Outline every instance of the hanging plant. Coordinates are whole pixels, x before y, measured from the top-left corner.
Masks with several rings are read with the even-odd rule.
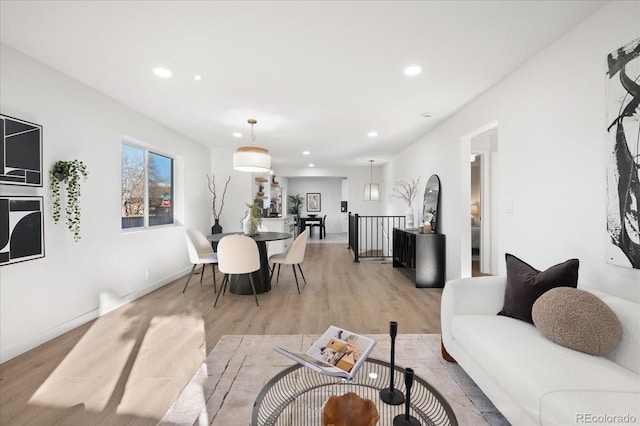
[[[73,233],[76,243],[80,238],[80,221],[81,217],[79,204],[81,192],[80,179],[85,180],[88,174],[86,166],[82,161],[75,160],[71,161],[57,161],[52,167],[50,171],[50,188],[52,192],[53,206],[52,213],[55,224],[59,222],[61,215],[61,200],[60,183],[64,181],[66,185],[67,201],[65,209],[66,221],[67,228]]]

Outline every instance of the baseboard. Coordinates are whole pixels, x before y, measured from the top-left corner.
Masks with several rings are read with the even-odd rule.
[[[0,364],[6,362],[74,329],[133,301],[172,282],[188,273],[192,267],[190,266],[148,286],[117,299],[106,302],[100,301],[100,305],[92,310],[36,335],[26,338],[19,342],[9,346],[3,346],[0,350]]]

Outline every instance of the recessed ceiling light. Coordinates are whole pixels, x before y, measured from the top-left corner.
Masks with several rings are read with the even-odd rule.
[[[302,154],[305,155],[310,155],[310,151],[303,151]]]
[[[404,74],[408,76],[413,76],[417,75],[421,73],[421,67],[417,66],[410,66],[404,69]]]
[[[315,167],[315,164],[311,163],[309,163],[308,166],[311,167]]]
[[[169,78],[172,76],[172,72],[169,70],[164,68],[158,67],[157,67],[153,69],[154,74],[159,77],[164,78]]]
[[[242,137],[242,134],[238,132],[236,132],[232,134],[234,137],[238,138]]]
[[[200,81],[202,80],[202,76],[198,74],[196,75],[194,75],[194,80],[196,81]]]
[[[368,136],[371,137],[377,137],[378,135],[379,134],[375,131],[370,131],[369,133],[368,131]]]

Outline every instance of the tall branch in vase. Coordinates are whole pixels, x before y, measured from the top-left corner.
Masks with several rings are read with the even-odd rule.
[[[225,184],[223,192],[220,203],[219,210],[216,205],[217,200],[217,196],[215,179],[215,175],[211,176],[207,175],[208,183],[208,187],[213,196],[212,203],[212,210],[215,222],[214,226],[212,228],[212,233],[218,233],[222,232],[222,228],[219,224],[219,220],[224,204],[224,200],[228,186],[231,177],[229,176]],[[214,232],[214,228],[216,232]]]
[[[391,195],[394,197],[403,199],[406,203],[408,207],[406,221],[406,227],[410,228],[414,226],[413,220],[414,220],[412,205],[412,203],[417,194],[417,187],[421,178],[419,177],[416,179],[411,178],[410,182],[403,180],[398,181],[394,187],[393,190],[396,194]]]

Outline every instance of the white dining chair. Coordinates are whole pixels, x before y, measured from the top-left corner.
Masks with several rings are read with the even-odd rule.
[[[215,266],[218,262],[217,254],[214,252],[210,243],[202,233],[192,228],[186,230],[185,234],[189,258],[193,265],[191,272],[183,290],[183,294],[185,292],[195,270],[198,265],[202,265],[201,283],[204,273],[206,264],[212,264],[212,271],[214,287],[214,292],[217,292],[216,285]]]
[[[225,274],[223,279],[221,292],[217,296],[213,307],[216,306],[220,295],[224,293],[229,282],[229,275],[248,274],[257,306],[259,306],[255,287],[254,278],[252,273],[260,269],[260,258],[258,246],[254,239],[244,235],[229,235],[222,238],[218,245],[218,269]]]
[[[287,253],[281,253],[272,255],[269,259],[269,262],[274,264],[271,270],[270,283],[277,265],[278,266],[277,281],[279,280],[280,268],[282,264],[293,266],[292,267],[299,295],[300,294],[300,290],[295,266],[297,265],[306,286],[307,283],[301,268],[301,264],[304,260],[306,249],[307,241],[309,233],[309,229],[305,229],[293,242]]]

